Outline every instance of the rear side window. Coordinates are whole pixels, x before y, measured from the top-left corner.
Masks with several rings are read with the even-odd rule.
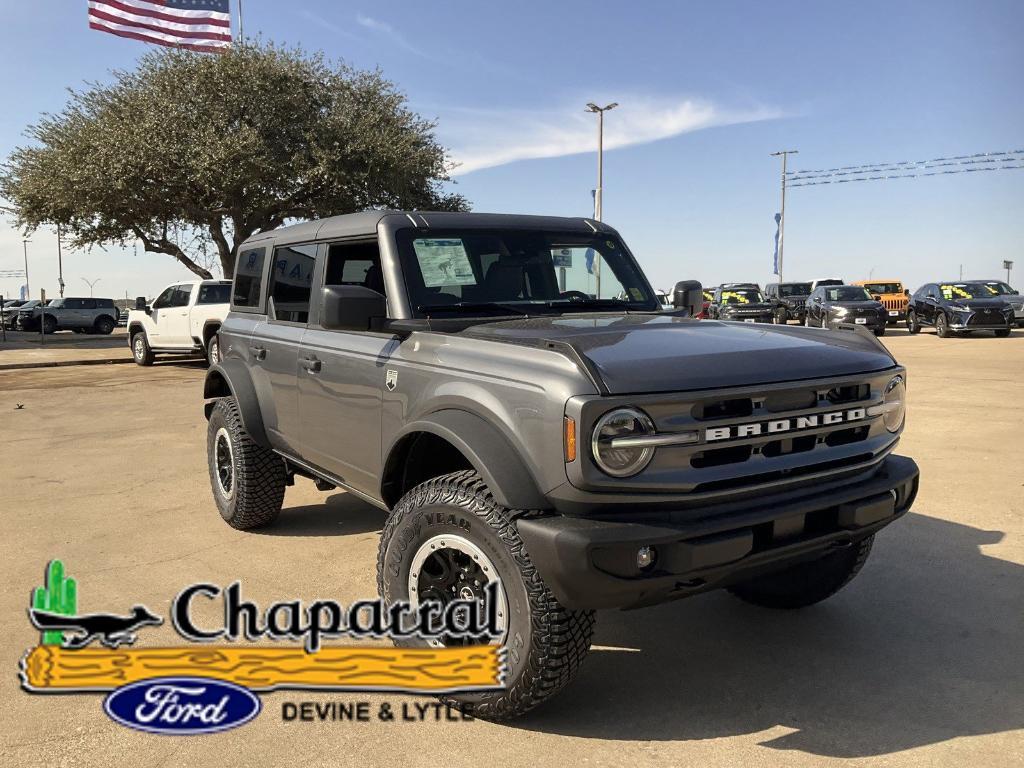
[[[92,299],[82,299],[82,309],[97,309],[97,304],[96,300]]]
[[[308,322],[313,273],[317,248],[316,244],[283,246],[275,249],[268,289],[270,300],[270,307],[268,313],[274,320],[304,324]]]
[[[243,310],[256,311],[262,309],[264,297],[262,291],[265,262],[266,248],[262,247],[241,251],[238,256],[232,294],[232,306]]]
[[[111,299],[97,299],[95,300],[97,308],[110,308],[114,307],[113,300]]]
[[[174,307],[184,307],[188,306],[192,287],[191,285],[180,285],[175,287],[174,295],[172,295],[171,302],[169,306]]]
[[[231,284],[227,283],[221,284],[204,284],[200,286],[197,304],[216,304],[229,303],[231,299]]]

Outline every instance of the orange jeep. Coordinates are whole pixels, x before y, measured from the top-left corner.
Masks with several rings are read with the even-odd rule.
[[[905,319],[909,300],[909,292],[905,290],[900,280],[884,279],[886,280],[875,280],[857,281],[851,284],[864,287],[875,298],[882,303],[888,312],[888,324],[894,324],[901,320]]]

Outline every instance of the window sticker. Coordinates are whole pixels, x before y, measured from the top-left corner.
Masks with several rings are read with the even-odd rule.
[[[572,252],[569,248],[552,249],[552,257],[553,267],[572,268]]]
[[[734,303],[729,300],[734,299],[735,303],[746,304],[750,303],[749,299],[743,294],[731,291],[724,291],[722,294],[723,303]]]
[[[959,286],[949,285],[941,285],[940,290],[943,298],[949,300],[955,298],[973,298],[970,292]]]
[[[477,284],[463,241],[458,238],[421,238],[413,240],[413,245],[420,267],[425,286],[429,288],[458,285],[463,286]]]

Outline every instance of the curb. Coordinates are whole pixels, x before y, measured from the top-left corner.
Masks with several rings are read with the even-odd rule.
[[[132,356],[127,358],[104,358],[81,360],[51,361],[18,363],[8,364],[0,364],[0,371],[39,368],[47,368],[71,366],[103,365],[112,364],[119,364],[134,363]]]

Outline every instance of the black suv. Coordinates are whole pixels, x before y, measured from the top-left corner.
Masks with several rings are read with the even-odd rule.
[[[889,313],[881,302],[872,298],[869,292],[862,286],[848,285],[835,286],[829,285],[816,288],[809,296],[804,324],[809,327],[835,327],[844,323],[865,326],[877,336],[884,335]]]
[[[993,294],[992,290],[983,282],[959,281],[950,281],[925,284],[916,291],[911,298],[907,314],[907,328],[911,334],[919,333],[923,327],[934,327],[939,337],[945,338],[955,334],[965,334],[975,331],[993,331],[997,337],[1008,337],[1015,321],[1014,310],[1004,297]]]
[[[752,323],[775,323],[775,304],[767,299],[756,283],[727,283],[716,288],[713,298],[708,308],[708,316],[712,319],[738,321]]]
[[[812,291],[812,286],[810,282],[784,282],[767,284],[765,290],[766,298],[776,304],[774,320],[777,324],[785,324],[791,319],[803,324],[806,314],[806,302]]]

